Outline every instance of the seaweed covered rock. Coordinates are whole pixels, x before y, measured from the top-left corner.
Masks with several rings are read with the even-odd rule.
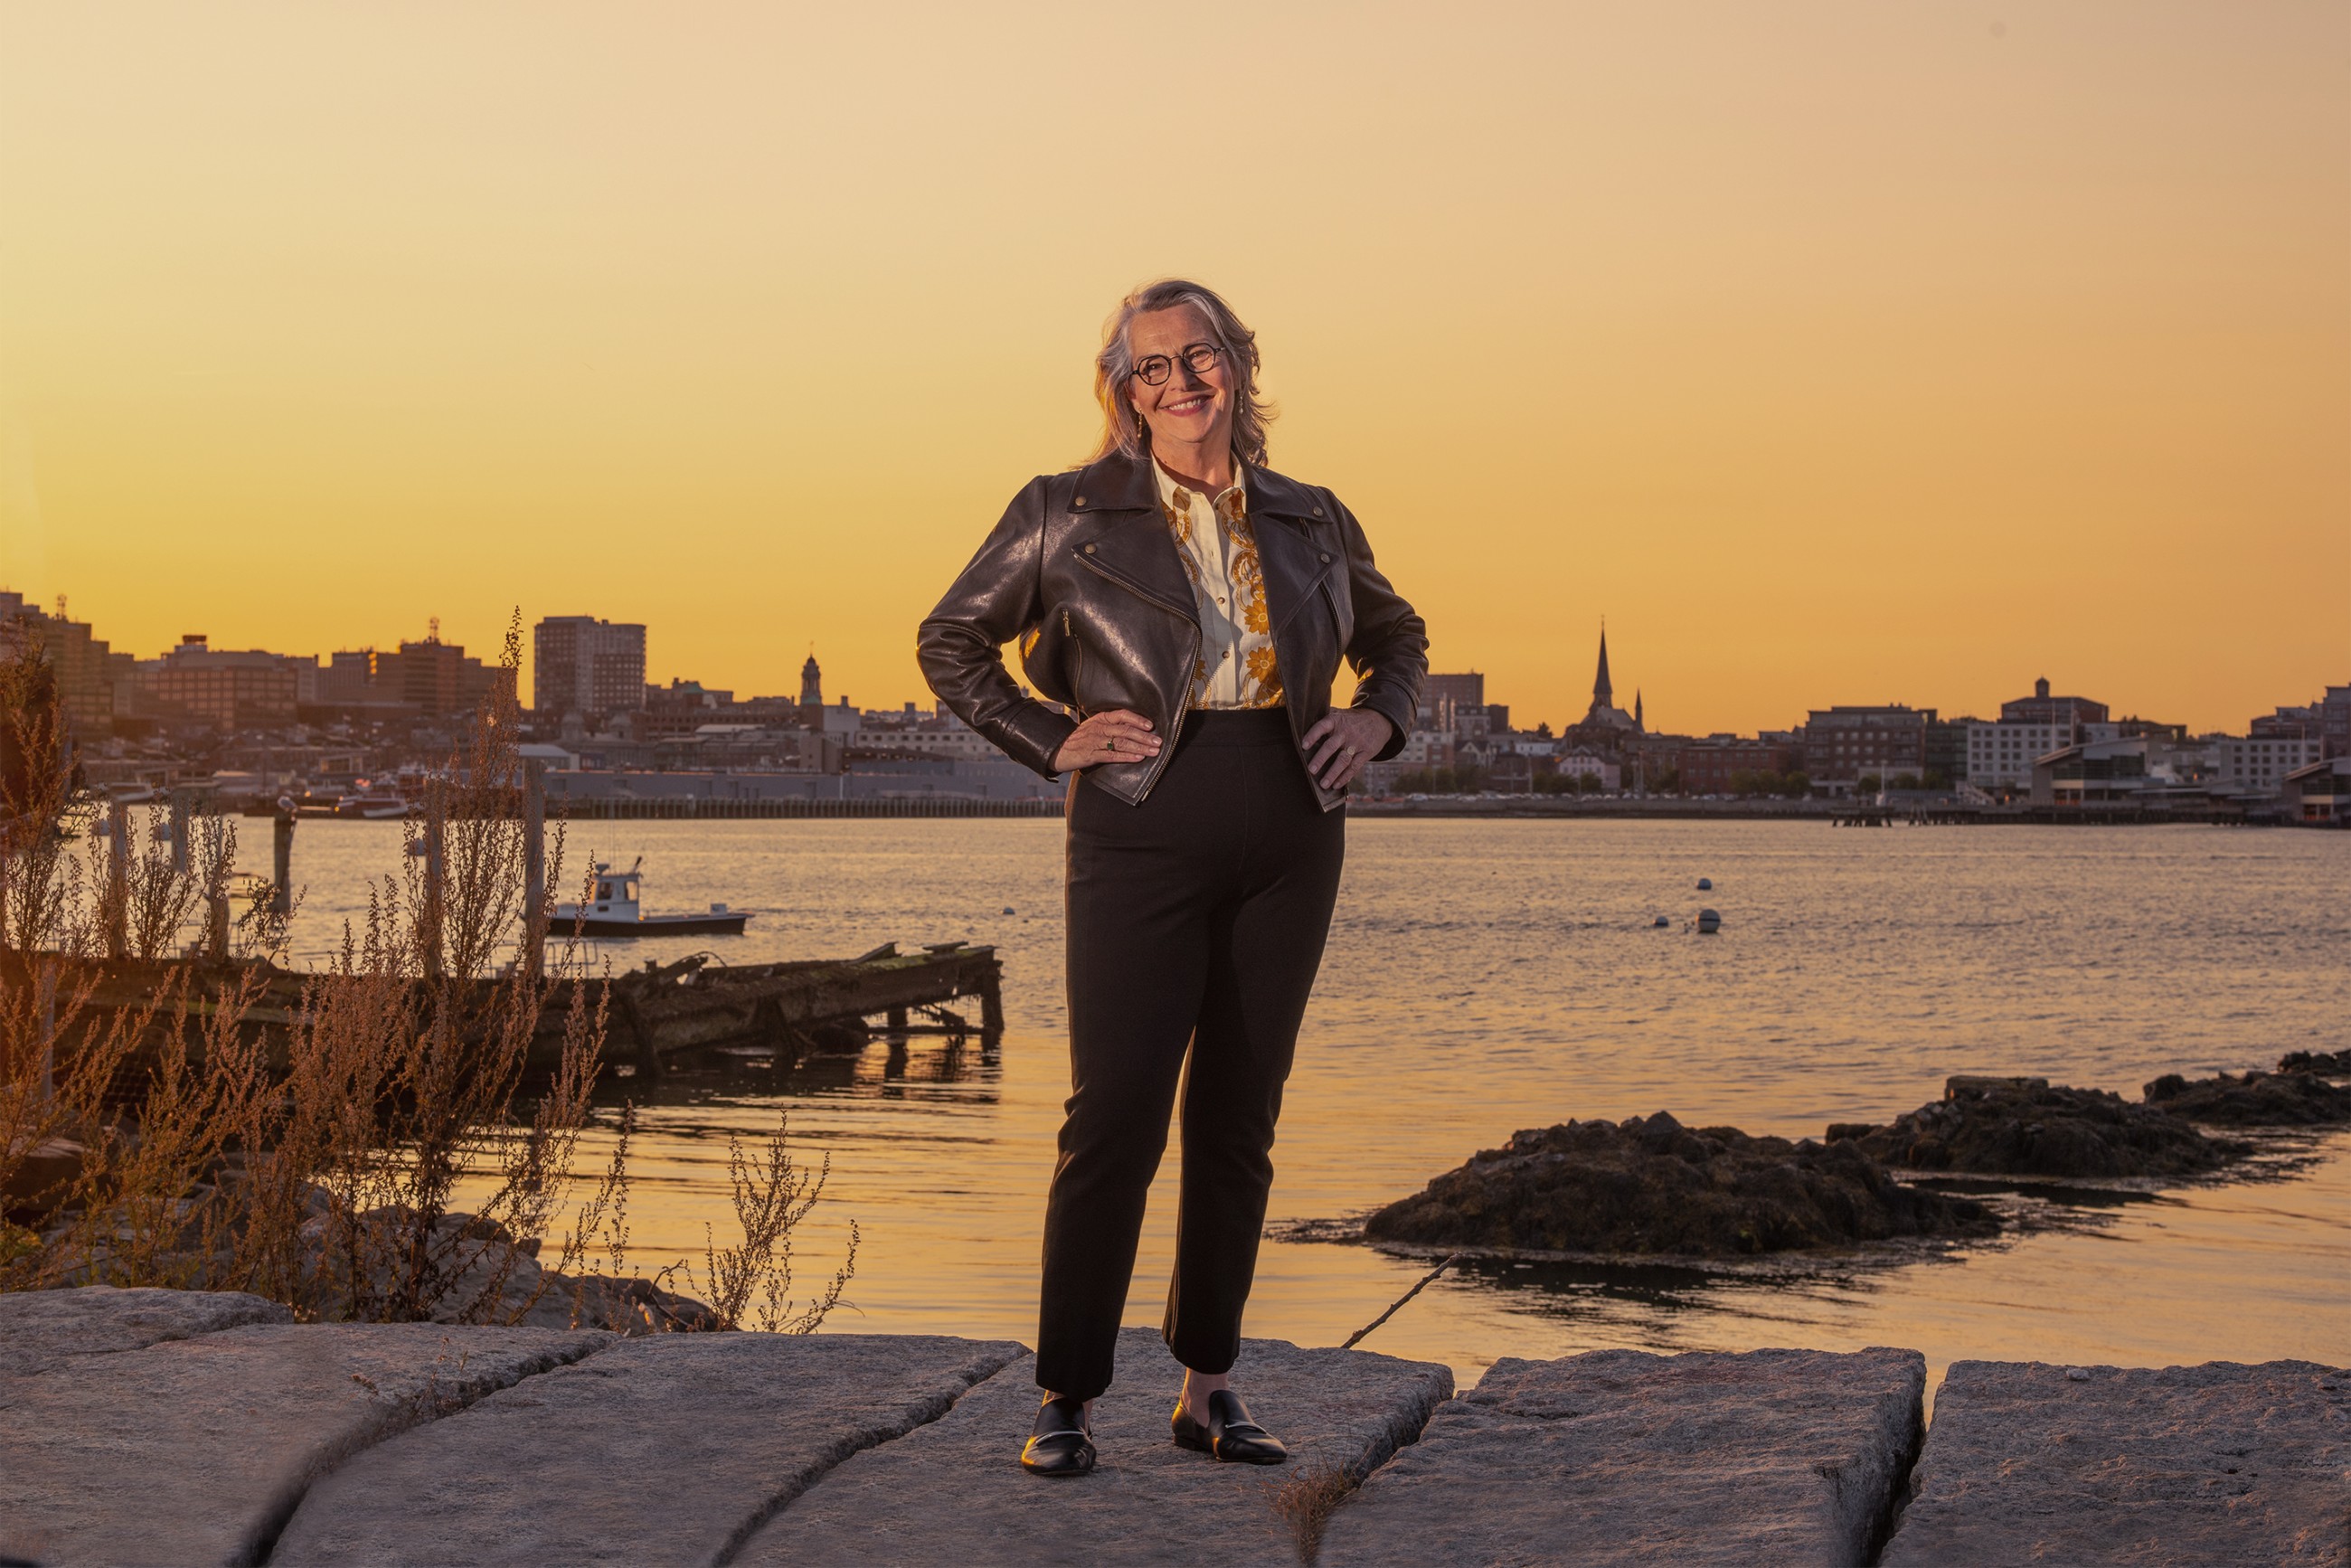
[[[2143,1086],[2145,1102],[2172,1114],[2199,1123],[2236,1126],[2324,1126],[2351,1123],[2351,1088],[2340,1087],[2314,1073],[2291,1070],[2273,1073],[2250,1071],[2241,1075],[2224,1073],[2192,1081],[2177,1074],[2167,1074]]]
[[[1988,1235],[1998,1230],[1998,1220],[1977,1202],[1906,1187],[1855,1146],[1752,1136],[1732,1127],[1689,1129],[1664,1112],[1623,1122],[1581,1121],[1515,1134],[1502,1148],[1482,1151],[1417,1194],[1380,1209],[1365,1225],[1366,1239],[1429,1245],[1636,1254],[1740,1255],[1917,1237]]]
[[[2351,1078],[2351,1048],[2330,1052],[2295,1051],[2283,1056],[2278,1064],[2278,1071],[2311,1073],[2328,1078]]]
[[[2252,1152],[2244,1143],[2209,1136],[2163,1108],[2130,1103],[2109,1092],[2051,1085],[2043,1078],[1954,1077],[1947,1081],[1945,1098],[1900,1116],[1888,1125],[1834,1124],[1827,1131],[1833,1147],[1849,1143],[1886,1165],[1918,1170],[2058,1177],[2157,1177],[2193,1176],[2210,1172]]]

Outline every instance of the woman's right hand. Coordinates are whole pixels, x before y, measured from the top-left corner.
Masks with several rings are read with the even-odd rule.
[[[1063,742],[1054,756],[1055,769],[1064,772],[1110,762],[1130,763],[1147,760],[1160,752],[1162,742],[1146,717],[1128,710],[1117,709],[1099,713],[1083,719]]]

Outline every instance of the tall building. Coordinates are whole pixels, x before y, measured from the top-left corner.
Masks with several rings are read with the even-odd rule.
[[[349,710],[372,708],[433,718],[452,717],[474,712],[493,691],[514,681],[513,672],[466,654],[462,645],[441,642],[436,621],[425,640],[402,642],[395,653],[371,649],[337,651],[311,677],[318,704]]]
[[[591,616],[543,617],[533,629],[534,677],[532,708],[540,715],[555,718],[575,712],[591,725],[615,713],[638,711],[645,707],[646,627],[640,623],[612,623]]]
[[[127,708],[135,683],[133,661],[129,653],[112,652],[106,641],[95,638],[90,624],[66,618],[62,595],[54,614],[43,611],[15,591],[0,591],[0,647],[12,647],[17,639],[37,634],[42,641],[68,722],[84,736],[110,731],[117,710]]]
[[[1489,718],[1484,695],[1484,675],[1479,672],[1455,674],[1430,673],[1424,677],[1414,728],[1438,734],[1454,734],[1466,726],[1483,735]]]
[[[802,666],[799,705],[804,708],[822,708],[823,703],[820,669],[812,651]]]
[[[502,666],[486,666],[480,659],[467,656],[461,645],[441,643],[436,633],[421,642],[402,641],[399,650],[399,691],[402,701],[428,716],[442,717],[468,713],[475,709],[507,673]]]

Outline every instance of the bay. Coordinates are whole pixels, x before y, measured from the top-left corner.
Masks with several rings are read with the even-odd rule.
[[[1312,1343],[1338,1343],[1408,1288],[1426,1264],[1357,1246],[1281,1239],[1291,1223],[1361,1216],[1522,1127],[1668,1110],[1686,1122],[1802,1137],[1834,1121],[1882,1120],[1936,1097],[1953,1072],[2028,1072],[2135,1095],[2156,1074],[2270,1065],[2286,1050],[2342,1048],[2351,998],[2351,835],[2199,827],[1835,830],[1823,823],[1369,820],[1351,822],[1346,879],[1282,1116],[1272,1204],[1247,1332]],[[727,1227],[727,1136],[761,1134],[787,1109],[795,1149],[833,1162],[828,1195],[798,1243],[802,1289],[831,1270],[854,1218],[862,1238],[855,1280],[831,1329],[1033,1338],[1040,1211],[1067,1075],[1061,975],[1061,824],[1047,820],[571,823],[569,863],[643,857],[649,909],[694,910],[715,901],[756,913],[747,936],[604,944],[616,967],[707,948],[730,962],[855,955],[885,940],[988,942],[1003,955],[1008,1030],[995,1054],[928,1038],[792,1072],[667,1080],[641,1109],[631,1248],[641,1268],[702,1255],[706,1226]],[[2179,1187],[1942,1260],[1766,1273],[1487,1263],[1438,1281],[1364,1344],[1450,1363],[1467,1377],[1501,1355],[1550,1356],[1589,1348],[1919,1347],[1936,1368],[1964,1355],[2136,1364],[2294,1356],[2339,1363],[2351,1329],[2351,1134],[2330,1134],[2293,1179]],[[398,869],[398,824],[306,821],[296,841],[297,954],[319,955],[364,904],[366,879]],[[1176,1149],[1170,1139],[1128,1305],[1129,1322],[1156,1324],[1171,1253]],[[1700,905],[1723,915],[1718,936],[1687,928]]]

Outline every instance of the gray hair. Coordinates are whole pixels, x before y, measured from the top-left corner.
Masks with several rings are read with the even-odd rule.
[[[1217,294],[1200,284],[1179,278],[1165,278],[1143,286],[1129,293],[1105,321],[1103,345],[1096,358],[1095,392],[1105,420],[1101,442],[1091,461],[1099,461],[1114,454],[1139,459],[1147,448],[1147,432],[1133,404],[1131,381],[1135,361],[1128,340],[1132,323],[1138,315],[1188,305],[1202,312],[1232,382],[1235,451],[1243,462],[1263,466],[1267,452],[1266,426],[1277,411],[1259,396],[1257,382],[1259,360],[1253,334]]]

